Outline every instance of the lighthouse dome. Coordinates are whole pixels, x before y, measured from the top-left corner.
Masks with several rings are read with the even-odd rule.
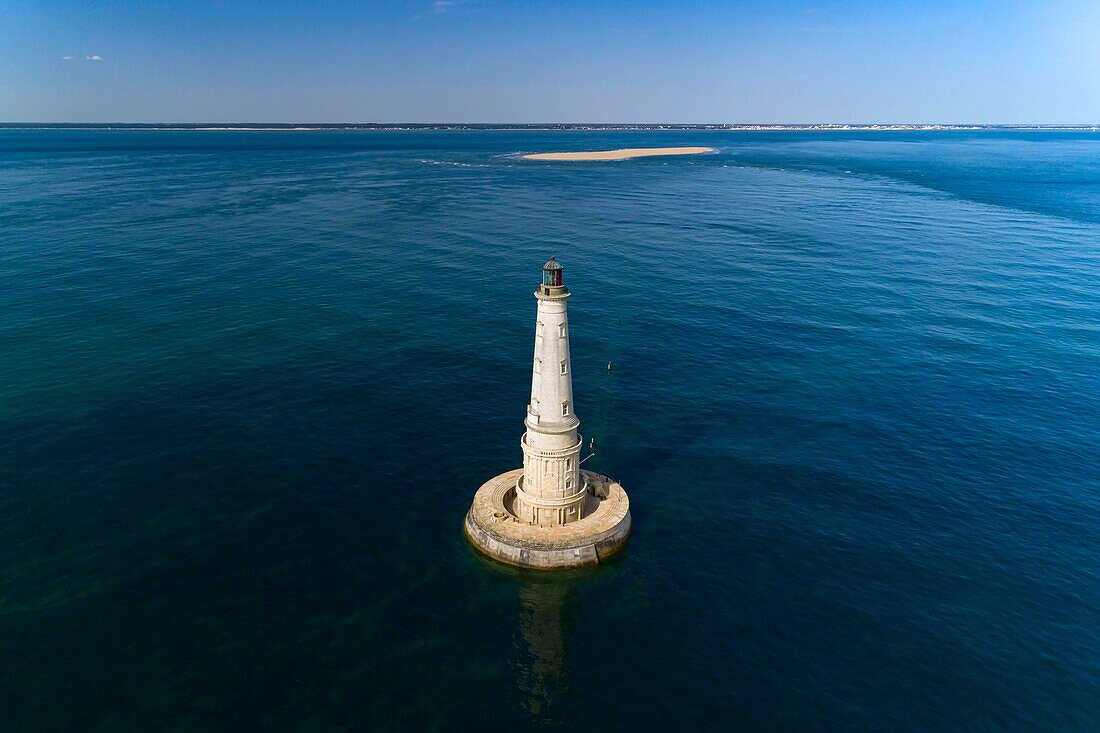
[[[563,269],[560,263],[556,259],[556,257],[551,257],[551,259],[543,265],[543,270],[561,270]]]

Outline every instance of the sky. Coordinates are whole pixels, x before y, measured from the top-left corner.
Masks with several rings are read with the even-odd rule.
[[[0,0],[0,122],[360,122],[917,123],[1100,124],[1100,0],[988,0],[708,1],[392,0],[388,2],[195,1],[159,2],[24,2]]]

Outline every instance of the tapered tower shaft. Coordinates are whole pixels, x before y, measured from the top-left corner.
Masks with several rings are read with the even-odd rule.
[[[562,280],[562,268],[554,258],[544,265],[542,282],[535,294],[538,303],[531,393],[525,424],[527,429],[521,441],[524,457],[524,471],[516,486],[515,515],[522,521],[543,526],[557,526],[580,520],[584,512],[586,487],[578,466],[582,440],[577,431],[579,424],[573,404],[568,322],[566,302],[569,292]]]

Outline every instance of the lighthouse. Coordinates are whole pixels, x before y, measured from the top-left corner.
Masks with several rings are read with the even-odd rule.
[[[498,475],[479,488],[465,520],[465,533],[475,547],[492,558],[521,567],[553,569],[597,564],[624,548],[631,529],[629,501],[620,483],[606,475],[580,468],[582,441],[574,400],[567,303],[570,293],[564,282],[562,265],[553,257],[542,266],[540,285],[534,294],[537,302],[531,388],[520,444],[524,466]]]
[[[543,266],[541,284],[536,292],[537,308],[531,394],[525,421],[526,430],[521,439],[524,469],[516,488],[515,513],[521,520],[542,526],[557,526],[577,521],[583,517],[586,488],[579,466],[582,438],[578,433],[579,421],[574,410],[567,310],[568,289],[563,282],[563,268],[554,257]]]

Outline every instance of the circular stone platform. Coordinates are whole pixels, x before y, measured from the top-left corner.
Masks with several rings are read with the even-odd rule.
[[[512,512],[516,483],[524,469],[516,469],[497,476],[483,484],[477,492],[465,520],[466,535],[475,548],[492,558],[518,567],[549,570],[572,568],[598,564],[622,549],[626,544],[631,528],[628,497],[622,487],[610,477],[586,470],[580,471],[588,486],[584,517],[578,521],[555,527],[540,527],[519,521]]]

